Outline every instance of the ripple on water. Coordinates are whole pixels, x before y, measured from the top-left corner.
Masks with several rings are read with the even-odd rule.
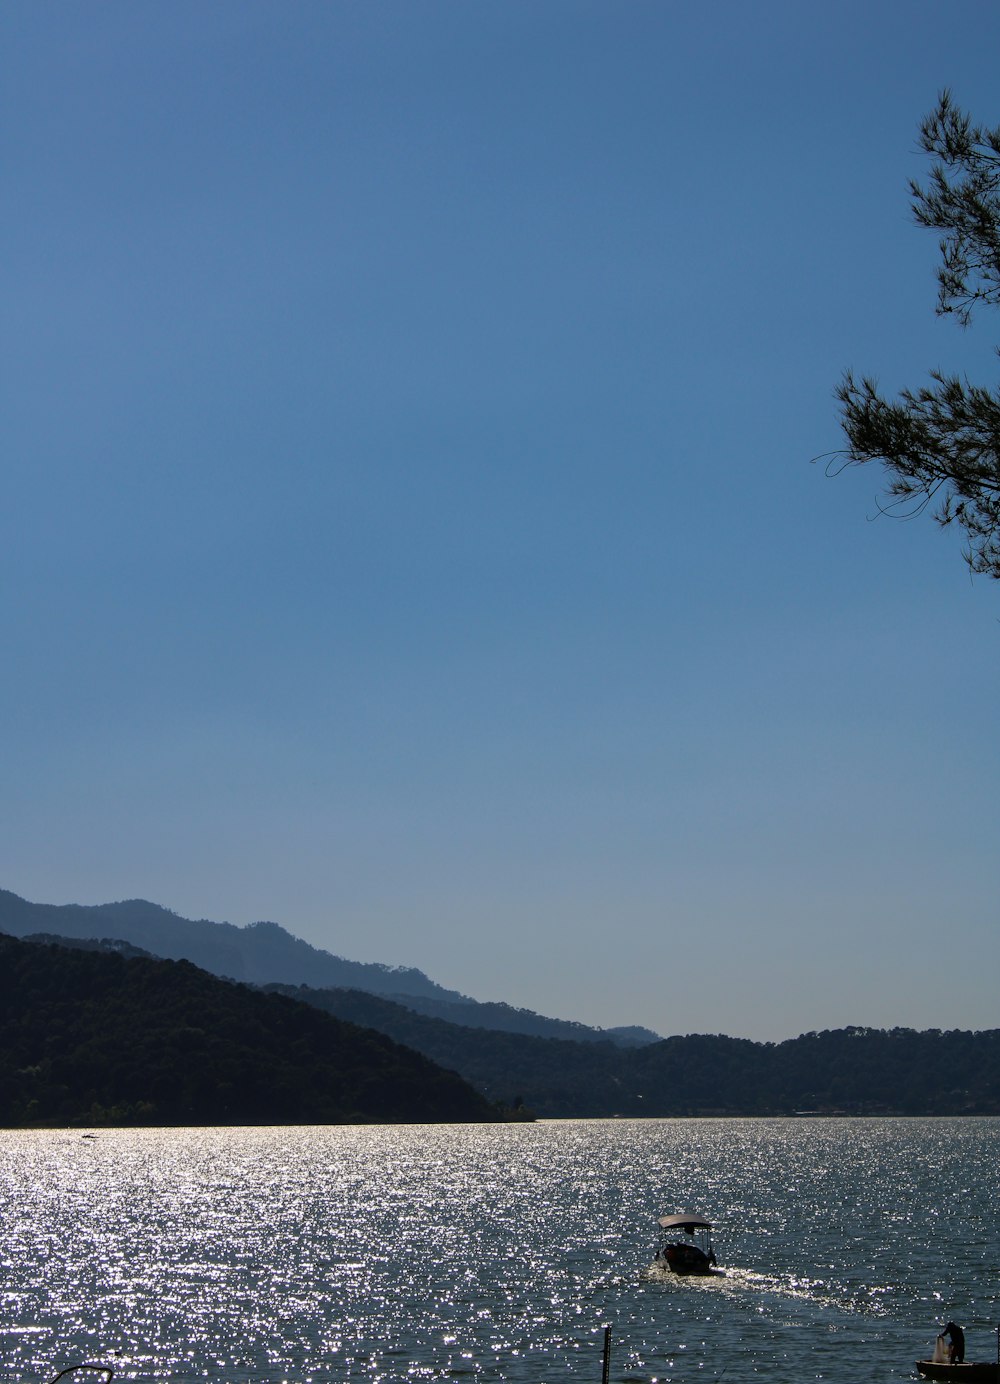
[[[603,1324],[613,1325],[613,1380],[743,1379],[766,1370],[773,1383],[837,1377],[903,1379],[947,1314],[986,1340],[999,1268],[997,1179],[998,1121],[561,1121],[525,1126],[108,1131],[91,1140],[66,1131],[5,1133],[0,1151],[0,1263],[3,1267],[2,1360],[5,1379],[40,1379],[73,1359],[115,1357],[121,1376],[146,1379],[268,1381],[441,1378],[525,1381],[599,1378]],[[717,1248],[726,1276],[698,1281],[649,1272],[656,1215],[678,1209],[702,1210],[718,1222]]]

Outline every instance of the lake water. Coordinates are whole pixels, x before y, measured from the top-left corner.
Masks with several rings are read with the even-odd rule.
[[[111,1361],[121,1377],[145,1380],[302,1382],[343,1380],[600,1381],[603,1325],[612,1325],[612,1381],[860,1381],[906,1380],[949,1317],[966,1326],[969,1358],[995,1358],[1000,1301],[1000,1120],[799,1120],[546,1121],[534,1125],[99,1131],[0,1132],[0,1380],[37,1381],[82,1358]],[[674,1210],[702,1211],[717,1223],[715,1246],[725,1276],[703,1281],[651,1272],[656,1216]]]

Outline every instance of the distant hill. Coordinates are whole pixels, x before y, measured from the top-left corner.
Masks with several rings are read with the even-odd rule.
[[[392,994],[385,996],[422,1014],[442,1019],[451,1024],[466,1027],[591,1043],[610,1042],[620,1046],[635,1047],[660,1041],[660,1036],[648,1029],[636,1026],[602,1030],[573,1021],[551,1019],[528,1010],[497,1002],[464,1001],[460,1004],[434,997]]]
[[[1000,1115],[1000,1029],[977,1033],[853,1028],[809,1034],[775,1045],[716,1035],[686,1035],[628,1050],[608,1042],[573,1041],[455,1025],[376,995],[353,990],[271,985],[265,993],[218,979],[189,965],[121,954],[122,943],[76,942],[67,947],[0,938],[0,1122],[101,1122],[215,1123],[495,1118],[497,1107],[525,1107],[547,1117],[787,1115],[791,1114]],[[478,1098],[452,1074],[457,1073],[479,1092]]]
[[[85,939],[67,938],[53,934],[41,933],[27,934],[22,940],[33,943],[67,946],[74,949],[115,953],[124,957],[138,957],[154,959],[152,953],[129,942],[114,938]]]
[[[37,935],[84,941],[100,939],[129,943],[152,955],[175,960],[185,959],[216,975],[259,985],[272,983],[358,990],[387,997],[452,1023],[471,1027],[630,1046],[658,1041],[658,1035],[640,1027],[601,1030],[582,1024],[549,1018],[505,1004],[482,1003],[437,984],[416,968],[349,961],[306,943],[274,922],[258,922],[245,927],[205,920],[188,920],[161,906],[141,900],[89,906],[40,904],[26,901],[10,891],[0,890],[0,931],[21,938]]]
[[[295,1000],[218,979],[189,963],[129,956],[105,950],[32,943],[0,935],[0,1125],[196,1124],[493,1121],[497,1112],[461,1078],[379,1033],[350,1024]]]
[[[509,1107],[520,1101],[541,1117],[678,1116],[736,1116],[814,1113],[937,1115],[1000,1114],[1000,1029],[977,1033],[854,1028],[807,1034],[776,1045],[712,1034],[680,1036],[635,1048],[458,1027],[385,999],[353,991],[268,986],[293,995],[348,1020],[375,1028],[460,1074],[490,1100]]]
[[[266,990],[297,998],[351,1022],[376,1029],[461,1075],[490,1101],[509,1108],[522,1101],[538,1116],[557,1118],[623,1114],[622,1083],[627,1074],[628,1051],[608,1042],[601,1044],[458,1026],[381,997],[355,991],[269,985]]]
[[[662,1036],[651,1029],[638,1025],[619,1025],[601,1031],[604,1036],[620,1046],[631,1047],[639,1047],[662,1041]]]
[[[258,984],[275,981],[358,988],[374,993],[436,997],[452,1003],[463,1003],[465,996],[436,984],[416,968],[354,962],[337,957],[296,937],[276,923],[262,921],[244,927],[205,920],[191,920],[143,899],[97,905],[49,905],[29,902],[6,890],[0,890],[0,931],[21,938],[37,933],[84,940],[101,938],[125,940],[157,956],[175,960],[185,959],[218,976]]]

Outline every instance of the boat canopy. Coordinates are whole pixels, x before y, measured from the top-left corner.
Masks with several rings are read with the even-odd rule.
[[[658,1224],[664,1229],[676,1229],[690,1235],[697,1229],[711,1230],[714,1226],[702,1217],[686,1213],[681,1214],[664,1216],[659,1218]]]

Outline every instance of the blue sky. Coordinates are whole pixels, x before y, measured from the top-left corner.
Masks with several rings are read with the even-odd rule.
[[[936,241],[910,223],[906,181],[925,172],[915,132],[943,86],[986,124],[1000,124],[1000,10],[991,3],[790,4],[531,3],[61,3],[15,0],[1,10],[4,500],[0,510],[1,885],[35,901],[92,903],[145,896],[187,915],[244,924],[264,917],[349,958],[415,965],[462,992],[590,1022],[775,1039],[846,1024],[997,1027],[1000,589],[967,576],[958,533],[875,518],[882,477],[872,469],[829,479],[809,460],[840,445],[833,391],[844,367],[875,374],[890,393],[942,366],[992,384],[1000,320],[982,316],[967,333],[934,316]]]

